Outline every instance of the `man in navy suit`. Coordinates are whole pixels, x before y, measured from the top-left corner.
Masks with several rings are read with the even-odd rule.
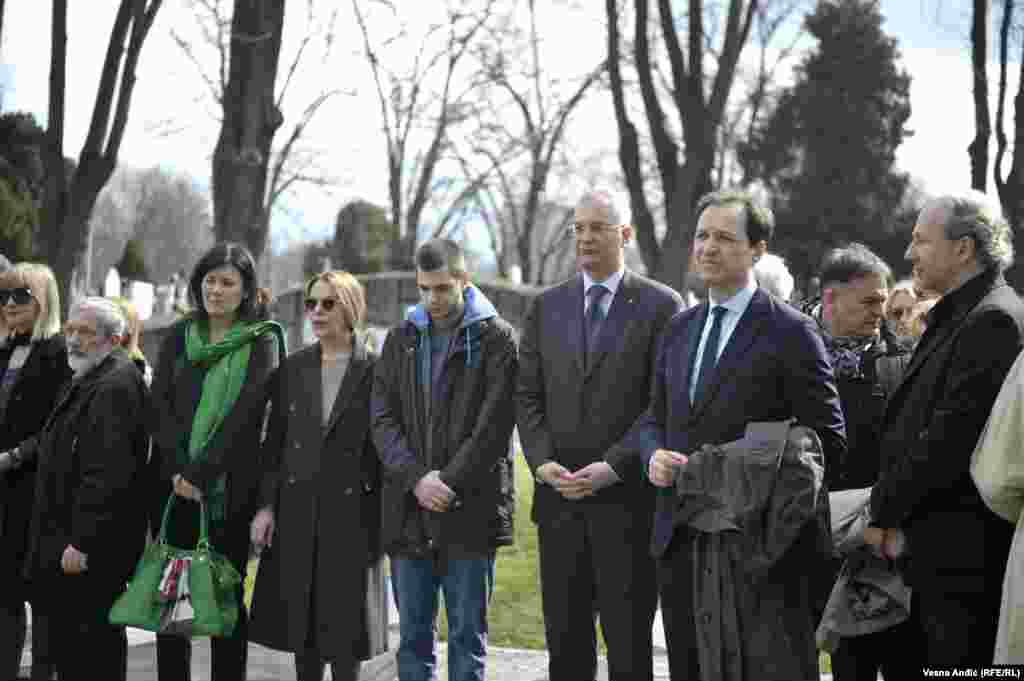
[[[700,679],[693,598],[692,541],[696,531],[687,526],[673,527],[675,470],[686,465],[688,456],[707,444],[720,444],[743,438],[747,423],[795,418],[799,424],[812,428],[821,439],[827,461],[838,460],[845,448],[844,422],[834,378],[823,343],[812,319],[757,288],[753,266],[764,254],[773,230],[773,215],[749,194],[725,190],[707,195],[699,201],[693,251],[695,269],[708,286],[708,301],[671,319],[659,342],[650,405],[625,442],[626,448],[639,452],[643,471],[659,491],[651,546],[656,559],[672,679]],[[812,617],[805,578],[793,588],[794,602],[784,604],[793,617]]]
[[[653,516],[654,490],[644,481],[638,457],[618,444],[647,405],[656,340],[667,321],[682,308],[682,298],[669,288],[626,270],[623,251],[633,233],[607,192],[592,191],[579,200],[571,227],[581,274],[540,294],[533,302],[522,327],[517,394],[517,422],[525,454],[536,480],[532,518],[538,526],[541,586],[551,681],[593,681],[597,670],[595,617],[598,613],[608,652],[610,681],[649,681],[652,677],[652,627],[657,599],[655,567],[646,545]]]

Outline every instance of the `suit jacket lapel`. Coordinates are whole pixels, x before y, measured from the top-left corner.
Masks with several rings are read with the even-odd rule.
[[[693,407],[690,400],[690,392],[689,388],[695,368],[696,355],[703,329],[705,325],[710,308],[708,302],[703,302],[688,326],[686,351],[683,356],[685,363],[683,374],[683,391],[686,397],[686,403],[689,408]]]
[[[325,439],[337,424],[341,415],[350,402],[356,389],[360,384],[367,368],[367,355],[365,347],[366,336],[360,332],[353,339],[353,350],[351,358],[337,396],[334,402],[329,420],[324,432]]]
[[[695,416],[702,412],[714,398],[721,386],[728,380],[733,370],[743,362],[747,351],[759,335],[764,325],[764,319],[770,315],[772,303],[761,289],[757,289],[750,303],[730,337],[715,367],[711,382],[694,409]]]
[[[569,309],[565,311],[570,324],[569,342],[572,359],[576,362],[580,375],[585,372],[586,364],[585,357],[583,308],[584,302],[584,287],[582,275],[577,275],[575,283],[570,290],[571,294],[568,299]]]
[[[619,346],[626,336],[633,321],[634,305],[635,301],[631,284],[631,274],[628,270],[624,273],[612,302],[608,315],[601,325],[598,335],[594,352],[587,366],[586,376],[590,376],[601,363],[607,354]]]

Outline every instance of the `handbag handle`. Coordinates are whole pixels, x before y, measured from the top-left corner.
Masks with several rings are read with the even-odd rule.
[[[204,501],[200,498],[200,530],[195,550],[210,550],[210,546],[208,526],[208,510]],[[177,496],[173,491],[168,497],[164,510],[157,542],[166,545],[166,536],[168,523],[171,509],[176,500]]]

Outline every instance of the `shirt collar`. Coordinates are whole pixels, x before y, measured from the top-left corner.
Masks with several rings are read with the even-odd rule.
[[[609,291],[612,297],[614,297],[625,273],[625,268],[623,265],[619,270],[613,273],[606,279],[600,282],[594,281],[586,271],[583,271],[584,297],[594,284],[601,284]]]
[[[742,315],[749,305],[758,287],[755,279],[751,276],[746,285],[731,297],[722,301],[713,301],[709,295],[708,300],[711,310],[715,307],[723,307],[732,312]]]

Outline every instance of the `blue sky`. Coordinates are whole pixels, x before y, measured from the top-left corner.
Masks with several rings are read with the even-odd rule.
[[[907,126],[916,132],[897,153],[898,164],[932,190],[963,188],[969,181],[966,147],[974,134],[968,42],[971,3],[967,0],[887,0],[881,3],[887,19],[885,29],[899,39],[905,63],[913,78],[911,89],[912,116]],[[342,18],[335,61],[321,68],[312,69],[296,82],[292,106],[299,109],[327,83],[355,91],[357,95],[336,97],[309,130],[310,144],[321,150],[331,173],[344,181],[330,196],[315,190],[304,191],[289,199],[287,214],[275,216],[274,229],[278,239],[303,239],[331,234],[335,213],[344,200],[359,197],[387,204],[384,144],[377,121],[379,111],[368,70],[354,55],[359,39],[352,21]],[[210,154],[218,127],[197,74],[170,39],[170,28],[187,33],[195,30],[184,0],[166,0],[142,55],[133,110],[121,153],[121,163],[142,167],[160,164],[191,173],[204,185],[208,182]],[[22,108],[45,116],[48,51],[49,2],[7,2],[2,53],[6,108]],[[66,153],[77,155],[85,134],[107,36],[117,2],[109,0],[70,3]],[[583,68],[603,55],[604,37],[599,13],[577,25],[577,33],[592,32],[595,39],[564,41],[564,25],[554,2],[548,21],[554,35],[547,63],[568,69]],[[597,91],[574,121],[570,133],[577,148],[607,147],[614,159],[615,137],[609,94]],[[156,133],[169,118],[182,130],[167,137]],[[297,38],[287,30],[298,20],[288,16],[285,51]],[[428,14],[433,3],[417,3],[417,11]],[[990,68],[993,96],[997,71]],[[297,112],[285,110],[286,120]]]

